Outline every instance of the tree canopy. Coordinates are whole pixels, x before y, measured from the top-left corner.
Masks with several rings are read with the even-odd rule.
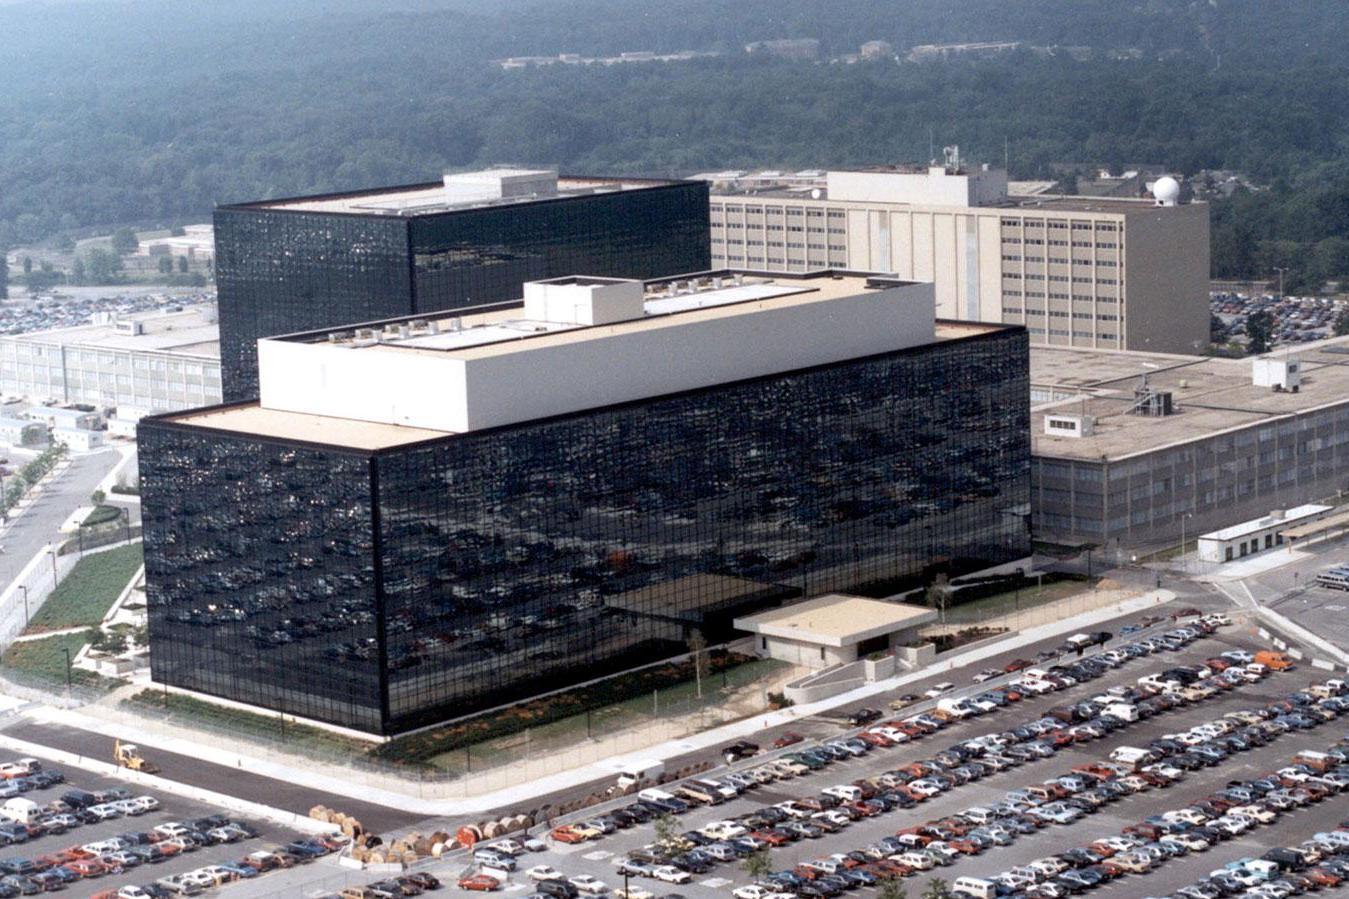
[[[1134,5],[1094,0],[908,0],[899,6],[888,0],[671,0],[634,9],[629,0],[410,0],[393,13],[358,0],[238,0],[224,5],[128,0],[119,3],[0,4],[0,25],[9,59],[0,107],[0,247],[100,227],[176,224],[206,217],[215,203],[426,180],[446,168],[509,162],[554,164],[574,173],[678,175],[716,167],[831,166],[927,158],[931,141],[960,144],[967,158],[1001,163],[1005,147],[1015,177],[1045,176],[1052,162],[1158,163],[1188,174],[1209,167],[1241,170],[1273,186],[1214,207],[1214,269],[1218,274],[1260,276],[1291,254],[1308,260],[1288,265],[1292,278],[1345,273],[1349,190],[1349,63],[1343,59],[1343,0],[1156,0]],[[825,60],[879,38],[904,52],[914,44],[968,40],[1022,41],[1027,47],[1004,57],[925,64],[884,61],[851,65],[765,59],[742,52],[746,42],[782,37],[818,37]],[[509,55],[602,54],[689,48],[725,54],[678,63],[500,69],[490,61]]]

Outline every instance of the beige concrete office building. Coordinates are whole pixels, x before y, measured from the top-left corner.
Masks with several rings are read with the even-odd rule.
[[[88,325],[0,337],[0,392],[40,402],[78,403],[143,412],[167,412],[221,403],[220,359],[215,307],[211,304],[164,312],[143,312],[123,316],[107,315]]]
[[[1006,172],[990,169],[965,170],[953,154],[946,165],[821,172],[716,172],[694,176],[711,182],[712,265],[782,273],[829,269],[893,272],[898,278],[935,282],[939,317],[1026,325],[1033,344],[1193,354],[1208,344],[1209,217],[1206,203],[1179,203],[1170,191],[1162,200],[1008,195]]]
[[[1349,491],[1349,338],[1334,338],[1252,360],[1041,347],[1031,352],[1032,412],[1032,527],[1037,539],[1066,544],[1085,543],[1120,552],[1119,561],[1133,553],[1194,540],[1201,534],[1308,503],[1339,503]]]

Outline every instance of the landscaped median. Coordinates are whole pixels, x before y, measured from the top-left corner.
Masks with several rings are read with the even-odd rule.
[[[95,686],[107,689],[117,686],[119,682],[86,670],[68,667],[68,662],[74,659],[82,648],[96,638],[97,631],[91,628],[44,638],[14,642],[0,657],[0,673],[17,682],[45,689],[54,689],[66,685],[68,675],[70,684],[82,686]]]
[[[273,741],[283,741],[289,749],[347,760],[367,755],[372,743],[323,728],[283,719],[280,715],[262,714],[234,708],[182,694],[152,689],[145,689],[122,701],[121,705],[129,710],[188,728],[197,727],[232,736],[253,737]]]
[[[97,627],[143,563],[141,543],[136,543],[84,556],[61,582],[30,620],[26,633],[34,634],[77,627]]]

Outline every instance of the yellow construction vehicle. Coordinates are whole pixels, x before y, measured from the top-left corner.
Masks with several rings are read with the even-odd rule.
[[[141,755],[137,746],[133,744],[125,744],[118,740],[114,744],[114,753],[115,761],[119,766],[149,774],[159,773],[159,767],[146,759]]]

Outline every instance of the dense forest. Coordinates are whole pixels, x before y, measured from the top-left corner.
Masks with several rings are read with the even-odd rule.
[[[1053,162],[1155,163],[1188,173],[1208,168],[1235,169],[1269,188],[1214,205],[1214,266],[1220,276],[1264,276],[1276,265],[1293,267],[1294,285],[1349,273],[1349,71],[1344,0],[964,0],[835,0],[398,0],[239,0],[221,5],[140,0],[20,2],[0,6],[0,58],[7,88],[0,96],[0,247],[120,225],[168,225],[204,219],[214,203],[431,178],[444,167],[510,162],[555,164],[575,173],[681,174],[722,167],[839,165],[927,158],[931,141],[960,144],[968,159],[1009,162],[1015,177],[1044,176]],[[962,40],[1016,40],[1029,47],[995,59],[916,63],[829,64],[827,60],[878,38],[903,51],[916,44]],[[677,63],[503,70],[490,61],[508,55],[609,54],[634,49],[720,51],[720,57]],[[823,44],[818,64],[745,55],[745,42],[782,37],[815,37]],[[1035,51],[1032,47],[1091,48],[1091,54]]]

